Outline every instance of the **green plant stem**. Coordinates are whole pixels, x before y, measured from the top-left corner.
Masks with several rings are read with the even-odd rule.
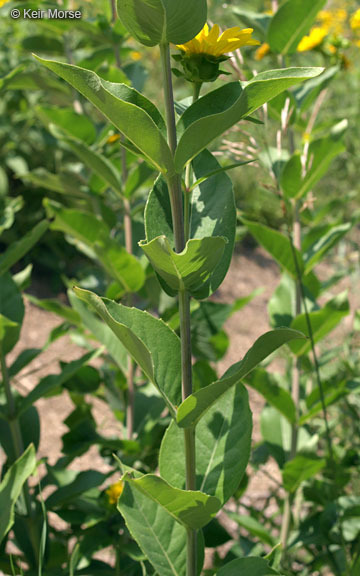
[[[126,412],[127,434],[128,439],[131,440],[133,436],[135,411],[135,391],[134,384],[135,366],[130,354],[128,357],[127,384],[127,405]],[[131,208],[129,200],[124,197],[123,199],[124,215],[124,222],[125,244],[126,249],[129,254],[133,254],[132,241],[133,234],[132,233]],[[126,162],[126,150],[122,147],[121,154],[122,152],[122,178],[123,186],[125,186],[128,176],[128,172]],[[128,305],[132,306],[132,294],[128,294]]]
[[[182,388],[182,396],[183,400],[192,394],[192,366],[190,320],[190,295],[185,291],[180,291],[179,296],[180,334],[181,342]],[[161,44],[160,47],[163,77],[168,143],[173,155],[177,145],[175,114],[170,61],[170,52],[168,44]],[[176,252],[181,252],[185,246],[184,224],[182,202],[181,175],[173,174],[167,177],[168,186],[172,212],[172,218]],[[195,436],[195,431],[192,427],[184,430],[184,437],[186,472],[186,490],[196,490]],[[195,530],[187,529],[187,576],[197,576],[197,535]]]
[[[291,428],[291,442],[289,460],[294,459],[297,453],[298,437],[298,426],[297,422],[299,417],[300,388],[301,363],[299,358],[295,358],[293,362],[292,375],[292,396],[296,412],[296,419]],[[291,526],[291,519],[294,495],[287,493],[285,498],[281,529],[280,539],[282,546],[283,553],[285,553]],[[299,214],[299,206],[297,202],[294,205],[293,233],[295,246],[300,252],[301,248],[301,228]],[[301,289],[299,279],[296,281],[295,296],[295,317],[301,313]]]
[[[19,420],[16,413],[16,406],[14,397],[11,389],[11,385],[8,371],[2,345],[0,341],[0,361],[2,380],[4,388],[8,412],[8,421],[15,454],[15,461],[24,453],[24,447],[20,424]],[[37,564],[39,561],[40,544],[36,533],[36,529],[34,525],[35,515],[32,505],[28,483],[26,480],[22,489],[28,519],[29,533],[30,539],[33,549]]]
[[[186,165],[185,178],[185,183],[184,206],[184,228],[185,242],[189,239],[190,235],[190,219],[191,215],[190,211],[191,207],[192,191],[191,192],[192,176],[192,170],[191,161]],[[201,82],[193,82],[193,90],[192,103],[198,100],[202,84]]]

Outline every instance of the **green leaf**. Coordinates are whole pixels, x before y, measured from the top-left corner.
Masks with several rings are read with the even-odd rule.
[[[68,136],[78,139],[88,144],[92,144],[96,137],[96,130],[94,124],[86,115],[77,113],[71,108],[61,108],[40,107],[36,108],[36,113],[48,129],[55,125],[60,128]]]
[[[27,409],[39,399],[53,392],[58,389],[77,373],[82,367],[86,365],[92,360],[98,357],[101,353],[101,349],[97,349],[97,350],[89,352],[78,359],[68,363],[59,374],[51,374],[44,377],[26,397],[23,397],[19,406],[19,412],[20,414],[27,410]]]
[[[310,479],[318,473],[326,464],[326,460],[309,454],[298,454],[295,458],[286,463],[283,470],[283,484],[286,491],[291,492],[295,492],[303,481]]]
[[[322,68],[288,68],[290,69],[274,70],[260,73],[250,81],[245,83],[235,82],[227,84],[207,94],[189,107],[180,118],[178,125],[180,137],[175,156],[175,169],[180,174],[186,164],[209,145],[215,139],[242,119],[251,114],[261,106],[291,86],[313,77],[321,73]]]
[[[173,296],[176,292],[188,290],[192,296],[196,297],[198,292],[201,292],[203,284],[208,281],[212,273],[222,257],[227,239],[222,237],[211,237],[199,239],[191,239],[186,243],[186,247],[180,254],[173,251],[168,240],[165,236],[160,236],[147,243],[143,241],[139,243],[151,263],[153,267],[169,288],[168,293]]]
[[[286,270],[293,278],[297,278],[297,271],[289,238],[279,232],[261,224],[247,220],[242,217],[242,222],[245,224],[249,231],[256,240],[261,245],[269,252],[282,268]],[[294,250],[297,257],[298,265],[300,272],[304,273],[304,264],[300,253],[294,246]]]
[[[321,310],[317,310],[309,313],[309,318],[311,325],[315,344],[321,340],[334,329],[345,316],[349,314],[349,304],[347,296],[347,292],[343,292],[327,302],[325,306]],[[311,350],[311,343],[308,337],[307,341],[299,342],[292,342],[289,345],[293,353],[299,356],[306,354]],[[291,325],[291,329],[299,330],[309,337],[307,322],[305,314],[301,314],[294,319]]]
[[[279,9],[273,17],[269,27],[267,40],[270,46],[272,52],[283,54],[291,54],[295,52],[299,43],[303,36],[307,34],[316,17],[317,13],[325,6],[327,0],[289,0],[281,5]]]
[[[135,168],[129,175],[126,182],[124,191],[123,192],[125,197],[129,198],[150,178],[153,173],[153,169],[148,166],[145,161],[137,164]]]
[[[237,385],[226,391],[210,409],[197,425],[195,438],[196,448],[196,488],[218,498],[223,504],[234,494],[240,483],[247,466],[250,452],[252,421],[247,392],[242,385]],[[177,426],[176,422],[172,422],[165,434],[162,441],[160,452],[159,464],[161,476],[172,485],[183,489],[185,485],[185,474],[184,434],[182,429]]]
[[[221,379],[207,387],[198,391],[187,398],[180,406],[177,412],[177,423],[181,428],[195,426],[214,403],[231,387],[239,382],[244,378],[261,362],[267,357],[284,344],[294,339],[305,338],[301,332],[285,328],[281,328],[266,333],[259,337],[254,344],[248,351],[242,360],[228,369]]]
[[[111,277],[118,281],[126,291],[131,292],[139,290],[145,281],[145,274],[141,265],[133,255],[129,254],[123,246],[116,240],[111,237],[111,232],[105,222],[89,212],[84,212],[77,210],[64,208],[61,204],[45,199],[44,204],[49,215],[53,220],[51,224],[51,229],[55,230],[59,230],[69,235],[80,242],[80,248],[84,245],[90,249],[85,252],[90,257],[97,258]]]
[[[217,576],[238,576],[241,574],[255,576],[271,576],[275,575],[280,576],[278,572],[269,567],[268,563],[264,559],[257,557],[249,557],[235,560],[227,564],[223,567],[217,572]]]
[[[164,173],[173,172],[173,162],[171,152],[161,131],[164,127],[164,122],[159,112],[155,106],[137,91],[123,84],[117,84],[106,81],[93,72],[79,67],[36,57],[41,63],[64,79],[83,95],[117,128],[139,149],[158,170]]]
[[[333,226],[320,238],[309,247],[303,255],[305,263],[305,274],[312,270],[317,263],[322,260],[326,253],[343,238],[352,227],[352,223],[348,223]]]
[[[63,304],[57,299],[40,299],[30,294],[26,294],[26,299],[37,307],[57,315],[72,324],[76,326],[80,325],[80,317],[78,313],[70,307]]]
[[[123,476],[123,480],[130,483],[136,489],[165,509],[174,519],[185,527],[196,530],[201,528],[205,525],[210,522],[214,515],[219,511],[221,504],[218,498],[206,494],[201,491],[182,490],[174,487],[158,476],[149,474],[137,479],[133,479],[128,475]]]
[[[248,27],[254,28],[258,32],[264,36],[265,36],[267,30],[272,17],[271,15],[244,9],[236,6],[233,10],[234,15],[242,22]]]
[[[290,327],[292,321],[294,316],[295,306],[295,286],[294,281],[288,274],[284,273],[281,277],[280,282],[273,293],[268,304],[268,310],[271,327],[275,328],[280,327]]]
[[[122,184],[120,174],[109,160],[104,156],[99,153],[95,152],[87,145],[79,140],[71,139],[65,139],[65,141],[85,165],[103,180],[115,191],[120,195],[122,195]]]
[[[95,488],[99,488],[107,478],[108,475],[95,470],[88,469],[77,473],[74,479],[70,482],[64,485],[62,485],[48,496],[46,500],[46,504],[47,508],[56,508],[68,504],[69,502],[76,501],[85,493]]]
[[[292,156],[284,167],[281,177],[281,183],[284,193],[287,197],[299,199],[309,192],[326,173],[333,159],[345,150],[345,146],[341,139],[347,126],[347,121],[343,121],[334,126],[329,136],[315,140],[309,146],[307,157],[307,162],[305,168],[303,168],[299,152]]]
[[[186,529],[173,518],[166,510],[137,490],[128,482],[126,482],[121,497],[118,502],[118,509],[124,518],[128,529],[137,543],[159,575],[164,576],[186,576],[186,542],[187,534]]]
[[[206,0],[182,0],[181,3],[170,0],[117,0],[117,8],[119,17],[131,35],[144,45],[149,46],[153,46],[163,43],[183,44],[195,37],[202,28],[206,22],[207,10]]]
[[[251,516],[240,515],[234,512],[226,511],[226,515],[235,522],[241,527],[247,530],[250,534],[255,536],[267,544],[272,547],[275,545],[275,541],[268,529],[262,524],[257,520]]]
[[[0,223],[0,235],[5,230],[9,229],[13,225],[15,218],[15,214],[20,211],[23,207],[24,202],[22,196],[10,197],[8,195],[8,180],[7,175],[4,169],[0,167],[0,196],[1,200]]]
[[[3,325],[6,330],[6,338],[2,343],[3,354],[6,354],[11,351],[17,342],[20,335],[21,327],[24,315],[24,304],[20,293],[14,281],[8,272],[2,276],[0,276],[0,314],[12,322],[14,324],[5,326]]]
[[[304,111],[308,109],[314,101],[321,90],[327,87],[339,71],[340,67],[337,65],[328,68],[319,76],[306,82],[293,90],[293,95],[297,107]]]
[[[14,510],[16,502],[19,497],[24,484],[30,475],[34,472],[36,465],[36,456],[34,446],[30,445],[27,449],[13,465],[7,471],[0,485],[0,507],[1,511],[0,520],[0,543],[14,524]]]
[[[268,373],[265,369],[257,368],[246,380],[246,384],[253,388],[263,396],[269,404],[273,406],[286,417],[290,423],[296,423],[296,409],[292,398],[288,391],[281,387],[278,382],[275,374]]]
[[[20,240],[13,242],[10,246],[0,257],[0,276],[6,272],[26,254],[40,239],[48,228],[49,224],[48,220],[43,220],[36,225],[32,230],[23,236]]]
[[[238,162],[230,165],[222,166],[214,170],[203,176],[197,180],[190,186],[189,191],[190,192],[191,192],[198,186],[212,176],[224,172],[226,172],[235,168],[249,164],[255,161],[256,160],[247,160],[249,161]]]
[[[106,299],[102,299],[92,292],[78,288],[74,288],[75,294],[82,300],[90,304],[113,331],[150,380],[160,391],[172,414],[174,414],[175,408],[181,401],[181,388],[180,341],[176,334],[161,320],[154,317],[148,313],[134,308],[130,308]]]
[[[106,350],[120,369],[125,373],[128,368],[128,357],[127,352],[120,340],[116,336],[109,326],[103,322],[94,314],[88,308],[70,289],[68,292],[68,297],[71,304],[75,311],[79,314],[84,325],[91,332],[95,339],[105,346]]]
[[[13,321],[1,314],[0,315],[0,343],[2,343],[5,338],[7,333],[9,329],[18,329],[18,323]]]
[[[223,256],[214,271],[209,281],[205,283],[197,296],[199,298],[206,298],[217,289],[223,280],[230,265],[235,238],[236,224],[236,212],[231,180],[225,173],[220,173],[211,177],[194,190],[191,203],[190,238],[201,239],[205,237],[217,237],[221,236],[227,238],[228,242],[225,246]],[[157,237],[162,235],[166,236],[172,247],[174,246],[172,226],[171,210],[168,190],[165,182],[161,178],[156,181],[155,185],[148,198],[145,213],[145,222],[146,238],[148,242]],[[219,167],[218,161],[207,151],[203,151],[192,163],[196,178],[200,178]]]

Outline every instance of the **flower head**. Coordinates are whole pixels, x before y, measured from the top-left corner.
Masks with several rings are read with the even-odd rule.
[[[353,30],[357,30],[360,29],[360,9],[358,9],[351,17],[350,21],[350,25]]]
[[[310,32],[308,36],[304,36],[300,42],[297,47],[297,51],[302,52],[311,50],[321,44],[326,36],[327,36],[328,32],[327,28],[323,27],[314,27]]]
[[[219,68],[219,64],[228,58],[227,54],[243,46],[249,46],[258,45],[261,43],[251,37],[253,29],[242,29],[239,27],[233,27],[228,29],[221,33],[218,25],[216,23],[210,30],[207,23],[204,27],[191,41],[176,47],[181,51],[181,55],[174,56],[175,60],[180,61],[184,70],[183,76],[188,80],[192,82],[204,82],[216,80],[220,73]]]
[[[106,491],[108,498],[109,503],[113,505],[117,504],[117,500],[121,495],[123,491],[124,487],[124,483],[121,479],[119,481],[109,486],[109,487]]]
[[[220,34],[220,28],[216,23],[210,30],[207,23],[204,27],[190,42],[176,46],[187,54],[204,54],[216,57],[220,57],[243,46],[258,45],[261,43],[251,37],[253,29],[242,29],[238,26],[230,28]]]

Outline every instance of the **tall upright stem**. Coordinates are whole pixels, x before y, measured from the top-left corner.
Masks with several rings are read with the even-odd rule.
[[[295,458],[297,452],[298,438],[298,424],[300,397],[300,383],[301,367],[300,359],[296,357],[293,362],[292,377],[292,396],[296,412],[296,419],[291,428],[291,436],[290,455],[289,460]],[[291,513],[293,501],[293,496],[287,493],[285,498],[280,538],[282,546],[283,552],[285,552],[289,535],[291,523]],[[293,231],[294,247],[301,252],[301,227],[299,213],[299,205],[296,201],[294,204],[293,227]],[[295,289],[295,317],[301,313],[301,280],[297,277]]]
[[[183,400],[192,394],[192,367],[190,321],[190,297],[187,291],[180,291],[179,296],[180,334],[181,342],[182,388],[182,396]],[[175,114],[170,61],[169,44],[161,44],[160,46],[163,76],[168,142],[171,151],[174,155],[177,146]],[[180,174],[171,174],[167,178],[171,207],[176,252],[181,252],[185,246],[184,224],[182,200],[181,179]],[[194,428],[186,428],[184,432],[184,438],[186,469],[186,490],[196,490],[195,432]],[[197,536],[195,530],[187,529],[187,576],[197,576]]]
[[[186,243],[190,236],[190,221],[191,215],[190,211],[192,194],[191,188],[192,180],[192,171],[191,162],[189,162],[186,167],[185,176],[185,184],[184,207],[184,228],[185,241]],[[193,82],[193,94],[192,103],[198,100],[202,84],[201,82]]]

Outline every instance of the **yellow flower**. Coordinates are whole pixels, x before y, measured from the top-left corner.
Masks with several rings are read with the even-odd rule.
[[[109,144],[110,144],[114,143],[120,139],[120,135],[118,134],[114,134],[110,136],[109,137],[106,142]]]
[[[230,28],[221,33],[218,25],[216,24],[210,29],[206,23],[204,27],[195,38],[188,42],[177,47],[187,55],[194,54],[204,54],[215,57],[220,57],[241,47],[242,46],[259,45],[260,42],[250,37],[254,29],[241,29],[239,26]]]
[[[360,9],[358,9],[351,17],[350,21],[350,25],[353,30],[355,30],[360,29]]]
[[[298,45],[297,51],[302,52],[311,50],[316,47],[320,45],[328,33],[327,29],[323,27],[314,27],[310,32],[309,36],[304,36]]]
[[[270,46],[268,43],[264,43],[256,50],[255,55],[255,60],[261,61],[270,51]]]
[[[318,13],[318,14],[317,18],[321,24],[322,27],[325,28],[330,29],[333,23],[333,13],[328,10],[323,10]]]
[[[0,8],[10,1],[11,0],[0,0]]]
[[[138,61],[142,58],[142,54],[140,52],[136,51],[132,51],[130,54],[131,59],[134,61]]]
[[[106,491],[108,498],[109,503],[113,505],[117,504],[118,499],[121,495],[123,491],[124,487],[124,483],[121,479],[119,481],[109,486],[109,487]]]

